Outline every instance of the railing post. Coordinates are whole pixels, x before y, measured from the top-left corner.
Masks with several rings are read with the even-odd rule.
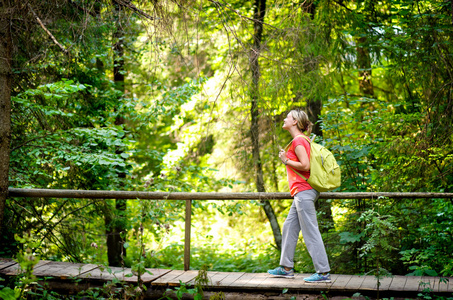
[[[185,200],[186,201],[185,218],[185,234],[184,255],[184,270],[186,271],[190,269],[190,249],[191,229],[191,210],[192,212],[191,206],[192,200]]]

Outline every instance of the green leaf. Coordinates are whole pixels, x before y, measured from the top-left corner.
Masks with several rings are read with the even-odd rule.
[[[340,235],[340,243],[344,244],[347,243],[352,243],[359,242],[361,239],[363,235],[363,233],[356,234],[349,232],[342,232],[338,235]]]
[[[16,296],[15,290],[10,289],[12,288],[6,287],[1,290],[0,291],[0,298],[6,300],[13,300],[17,299]]]

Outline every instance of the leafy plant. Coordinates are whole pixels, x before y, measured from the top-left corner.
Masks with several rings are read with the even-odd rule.
[[[362,256],[373,254],[375,261],[375,269],[372,271],[377,280],[377,297],[379,300],[380,280],[385,276],[390,276],[388,271],[381,267],[382,253],[395,249],[389,241],[389,238],[396,229],[394,222],[394,217],[387,215],[382,216],[376,210],[368,210],[362,214],[358,221],[366,223],[364,231],[365,244],[359,249]]]

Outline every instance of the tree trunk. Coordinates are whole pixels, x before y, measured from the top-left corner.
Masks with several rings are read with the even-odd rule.
[[[307,104],[306,111],[309,118],[313,123],[314,124],[312,132],[318,136],[318,137],[322,137],[323,135],[321,127],[319,123],[318,123],[322,108],[322,101],[320,100],[309,100],[311,99],[307,100]]]
[[[451,11],[451,22],[452,20],[451,24],[453,27],[453,0],[450,0],[451,8],[450,13]]]
[[[117,255],[118,251],[117,246],[119,244],[114,236],[114,229],[113,231],[114,223],[112,210],[107,200],[103,204],[103,211],[105,228],[106,238],[107,250],[108,266],[121,266],[121,255]]]
[[[371,77],[372,74],[371,69],[371,62],[370,55],[368,49],[362,46],[366,41],[366,37],[360,37],[357,41],[357,64],[359,76],[359,87],[362,94],[366,96],[374,96],[374,91],[372,82]]]
[[[254,7],[254,25],[253,46],[250,53],[250,66],[252,74],[251,101],[251,127],[250,131],[252,143],[252,153],[256,178],[256,185],[258,192],[265,192],[262,165],[260,157],[259,132],[259,108],[258,110],[259,92],[260,68],[258,59],[260,55],[263,27],[266,5],[266,0],[255,0]],[[281,232],[275,213],[269,201],[270,200],[261,200],[262,205],[271,226],[277,248],[281,250],[281,243],[282,239]]]
[[[276,162],[280,162],[281,161],[277,158],[279,160],[273,159],[271,160],[272,166],[272,175],[274,186],[274,190],[275,192],[279,192],[278,181],[277,168],[278,166]],[[275,136],[273,133],[272,138],[272,146],[274,149],[278,149],[277,142],[275,138]]]
[[[123,199],[116,199],[114,208],[112,208],[115,212],[112,216],[112,211],[106,209],[105,216],[105,221],[107,238],[108,256],[109,266],[121,266],[122,262],[122,257],[126,255],[126,250],[123,245],[125,241],[123,235],[126,231],[124,220],[127,208],[127,202]],[[114,66],[113,73],[116,89],[121,91],[121,97],[123,96],[125,91],[124,84],[125,79],[124,72],[124,33],[122,29],[123,24],[121,22],[121,7],[114,0],[113,3],[115,10],[117,28],[113,36],[114,45],[113,46],[113,54]],[[125,119],[121,116],[117,116],[115,120],[115,125],[125,125]],[[117,174],[119,178],[123,179],[127,176],[123,171]],[[120,155],[123,151],[123,149],[117,149],[116,154]]]
[[[10,153],[11,129],[11,95],[12,73],[11,67],[12,57],[12,37],[10,29],[10,24],[7,11],[7,5],[2,1],[0,8],[0,241],[2,238],[3,218],[6,205],[6,199],[8,192],[9,163]]]

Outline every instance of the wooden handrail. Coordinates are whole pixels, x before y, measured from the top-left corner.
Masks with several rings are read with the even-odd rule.
[[[213,192],[200,193],[202,192],[150,192],[128,191],[83,190],[49,189],[32,189],[8,188],[8,197],[32,197],[55,198],[76,198],[99,199],[126,199],[171,200],[253,200],[276,199],[292,199],[290,193],[275,192],[267,193],[251,192],[241,193],[235,192],[231,193],[225,192],[221,193]],[[320,194],[320,199],[375,199],[379,197],[398,198],[453,198],[453,193],[442,193],[406,192],[402,193],[396,192],[326,192]]]
[[[34,189],[8,188],[8,197],[31,197],[54,198],[74,198],[97,199],[122,199],[165,200],[186,200],[185,217],[185,232],[184,255],[184,271],[190,270],[190,250],[191,228],[191,208],[192,200],[253,200],[276,199],[292,199],[290,193],[227,193],[208,192],[204,193],[196,192],[150,192],[128,191],[83,190],[46,189]],[[376,199],[380,197],[397,198],[453,198],[453,193],[406,193],[384,192],[328,192],[326,193],[321,193],[319,198],[324,199]]]

